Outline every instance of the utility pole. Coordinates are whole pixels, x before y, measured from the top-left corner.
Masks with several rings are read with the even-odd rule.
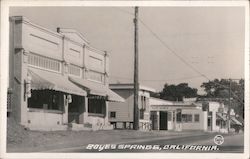
[[[134,33],[134,111],[133,128],[134,130],[138,130],[139,128],[139,123],[138,106],[138,101],[139,95],[138,97],[139,89],[139,80],[138,76],[139,72],[138,67],[138,35],[138,8],[136,5],[135,10],[134,27],[135,28]]]

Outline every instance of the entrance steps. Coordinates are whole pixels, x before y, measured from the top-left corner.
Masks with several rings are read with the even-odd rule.
[[[67,130],[68,126],[67,128],[67,125],[59,125],[47,126],[41,125],[43,126],[35,125],[28,125],[28,127],[26,127],[30,130],[41,131],[62,131]]]
[[[87,126],[84,124],[70,123],[68,125],[68,129],[74,131],[79,131],[86,130],[90,130],[88,131],[92,130],[92,126]]]
[[[86,130],[90,131],[93,130],[91,131],[104,130],[112,130],[113,128],[113,126],[111,125],[94,125],[89,123],[79,124],[75,123],[72,123],[68,124],[68,129],[74,131],[79,131]]]

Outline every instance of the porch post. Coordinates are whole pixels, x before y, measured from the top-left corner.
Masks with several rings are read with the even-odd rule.
[[[84,97],[85,101],[84,99],[84,108],[83,119],[83,123],[89,122],[88,121],[88,98],[86,97]]]
[[[67,95],[62,96],[64,97],[64,107],[63,120],[63,124],[68,124],[68,106]]]
[[[160,113],[161,112],[157,111],[157,130],[160,130]]]
[[[216,131],[215,126],[216,128],[216,111],[212,111],[212,119],[211,123],[212,127],[212,131]]]
[[[104,125],[108,125],[108,117],[109,117],[108,104],[110,102],[106,101],[105,102],[105,112]]]

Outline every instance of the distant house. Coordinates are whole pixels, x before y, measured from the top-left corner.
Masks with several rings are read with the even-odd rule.
[[[206,131],[207,129],[207,112],[203,111],[201,106],[189,101],[185,102],[178,102],[168,101],[156,98],[150,98],[150,109],[152,124],[152,129],[155,130],[173,130],[177,131],[188,130],[201,130]]]
[[[9,80],[8,107],[10,111],[9,116],[14,118],[21,124],[33,130],[65,130],[69,128],[74,130],[91,129],[112,129],[108,120],[108,106],[109,102],[117,101],[121,102],[125,100],[117,94],[109,89],[109,57],[107,53],[92,47],[82,34],[72,29],[62,29],[58,28],[56,33],[36,24],[21,16],[10,17],[10,45],[9,68]]]
[[[111,124],[113,124],[114,128],[131,129],[133,128],[134,110],[134,88],[133,84],[129,83],[130,84],[110,84],[110,89],[117,93],[118,94],[125,99],[125,103],[110,103],[109,108],[109,120]],[[150,92],[157,92],[153,89],[142,85],[139,85],[139,97],[138,101],[139,113],[139,129],[142,130],[149,130],[150,128],[150,107],[149,102],[150,96]]]
[[[140,85],[139,88],[139,118],[139,130],[169,130],[176,131],[195,130],[215,132],[227,132],[227,107],[225,107],[223,103],[219,102],[209,101],[199,101],[195,98],[184,98],[181,102],[163,100],[158,98],[150,97],[150,92],[156,92],[154,89]],[[120,129],[133,129],[134,109],[134,93],[133,84],[110,84],[110,89],[111,89],[125,99],[125,103],[110,103],[109,108],[109,121],[115,128]],[[233,124],[238,123],[235,117],[231,113],[231,123]]]
[[[150,109],[152,128],[154,130],[173,130],[177,131],[188,130],[200,130],[214,132],[220,132],[224,133],[228,132],[228,127],[227,125],[228,117],[227,113],[228,109],[224,104],[220,102],[210,101],[196,101],[196,98],[190,99],[185,99],[181,102],[168,101],[156,98],[150,98]],[[242,126],[242,123],[237,120],[234,112],[231,108],[230,119],[232,128],[236,125]]]

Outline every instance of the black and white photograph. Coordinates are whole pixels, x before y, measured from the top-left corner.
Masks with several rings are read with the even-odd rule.
[[[1,2],[1,140],[1,158],[44,158],[48,157],[77,158],[150,158],[154,157],[173,158],[249,158],[249,7],[249,3],[245,1],[233,2],[192,1],[171,3],[166,1],[161,3],[133,2],[90,2],[78,1],[70,3],[64,1],[43,3],[39,1],[22,1],[15,3],[5,1]]]

